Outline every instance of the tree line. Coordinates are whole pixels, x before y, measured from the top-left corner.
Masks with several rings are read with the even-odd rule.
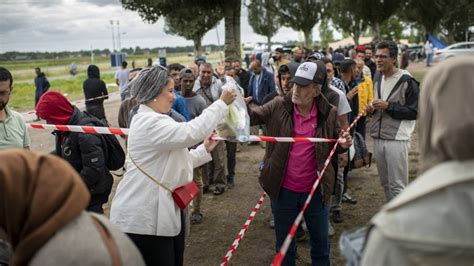
[[[265,36],[270,47],[271,39],[283,25],[303,33],[305,47],[311,47],[313,43],[312,30],[319,22],[322,43],[327,44],[332,38],[331,26],[342,31],[344,35],[352,37],[357,45],[359,37],[366,33],[372,35],[375,42],[384,38],[396,39],[400,38],[404,28],[417,29],[421,41],[428,34],[434,34],[450,43],[463,41],[470,26],[474,26],[474,1],[470,0],[242,0],[205,0],[201,1],[189,0],[121,0],[122,6],[126,9],[137,11],[145,22],[154,23],[162,16],[165,20],[165,31],[170,34],[178,35],[194,42],[194,49],[197,54],[202,53],[201,41],[204,36],[209,30],[214,28],[223,18],[225,25],[225,53],[227,57],[240,57],[240,18],[241,10],[244,5],[248,8],[248,16],[249,22],[255,33]]]

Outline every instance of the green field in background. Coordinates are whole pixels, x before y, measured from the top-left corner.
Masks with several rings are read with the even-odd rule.
[[[35,88],[34,84],[30,83],[14,83],[14,86],[12,94],[10,97],[9,106],[13,108],[18,111],[33,110],[34,108]],[[71,78],[51,80],[50,83],[51,85],[50,90],[58,91],[64,94],[67,94],[67,98],[72,101],[84,98],[82,85],[86,77],[85,73]],[[100,77],[106,84],[111,83],[115,83],[114,74],[104,74]],[[117,86],[112,86],[108,88],[109,93],[112,92],[117,91]]]

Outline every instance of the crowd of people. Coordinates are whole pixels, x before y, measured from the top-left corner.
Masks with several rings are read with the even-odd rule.
[[[20,114],[8,108],[8,101],[13,89],[13,77],[7,69],[0,67],[0,151],[0,175],[0,231],[0,256],[4,250],[4,243],[9,242],[13,251],[11,256],[0,257],[0,263],[25,264],[73,264],[79,261],[86,264],[167,265],[182,265],[186,236],[189,232],[189,224],[200,224],[206,219],[201,210],[202,194],[209,193],[219,196],[240,183],[235,171],[240,144],[232,141],[215,141],[211,138],[217,125],[227,114],[229,106],[240,93],[246,101],[253,134],[263,134],[276,137],[309,137],[342,139],[304,215],[304,222],[287,252],[283,265],[295,265],[297,241],[309,237],[312,265],[330,265],[330,236],[335,233],[331,223],[344,223],[342,203],[357,204],[357,200],[349,194],[348,181],[351,170],[357,167],[350,163],[362,147],[351,148],[354,139],[364,142],[370,136],[373,140],[374,157],[387,204],[372,220],[363,258],[363,265],[416,265],[419,260],[473,262],[472,217],[456,215],[472,210],[474,178],[472,174],[473,149],[465,142],[474,127],[468,107],[474,97],[473,90],[460,90],[472,79],[473,61],[460,60],[441,65],[426,77],[421,100],[419,82],[399,64],[398,45],[390,40],[374,44],[362,45],[343,50],[309,51],[298,47],[287,53],[279,47],[272,53],[258,54],[251,59],[248,70],[242,68],[240,59],[230,58],[216,66],[201,60],[186,65],[148,66],[129,70],[125,61],[115,75],[121,99],[118,121],[120,127],[130,128],[126,138],[124,174],[111,201],[110,220],[101,215],[111,193],[113,178],[109,171],[110,149],[106,138],[92,134],[55,131],[56,148],[53,156],[27,151],[30,146],[29,134]],[[276,235],[275,251],[279,251],[324,164],[333,143],[264,143],[265,154],[260,163],[259,183],[271,199],[272,217],[270,224]],[[48,91],[49,83],[39,70],[37,80],[41,88],[35,106],[37,116],[50,124],[87,125],[107,124],[103,102],[108,93],[97,66],[91,64],[83,86],[86,103],[86,112],[74,107],[60,92]],[[424,175],[408,187],[408,155],[411,138],[418,116]],[[440,230],[444,218],[456,224],[460,231]],[[453,256],[443,256],[438,252],[451,249],[457,245],[464,248]],[[183,190],[192,192],[192,203],[181,204]],[[456,107],[449,104],[444,86],[449,86],[451,97],[456,97]],[[84,245],[80,238],[87,236],[97,239],[93,245]],[[432,209],[428,223],[422,216],[424,206]],[[64,257],[61,250],[73,245],[75,251]],[[345,131],[356,118],[358,123],[349,131]],[[466,117],[467,123],[457,123],[459,116]],[[453,242],[443,244],[448,235]],[[413,241],[408,252],[406,241]]]

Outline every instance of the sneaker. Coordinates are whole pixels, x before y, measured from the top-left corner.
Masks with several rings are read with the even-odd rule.
[[[329,223],[328,230],[328,234],[331,238],[335,233],[335,231],[330,222]]]
[[[227,187],[229,189],[233,189],[234,187],[234,183],[233,182],[229,182],[228,180]]]
[[[343,194],[342,202],[347,203],[353,204],[357,204],[357,199],[356,199],[351,196],[350,196],[347,192]]]
[[[224,193],[225,192],[225,188],[223,187],[215,187],[213,194],[216,195],[220,195]]]
[[[274,217],[272,214],[271,220],[269,222],[269,226],[272,230],[273,229],[275,228],[275,224]]]
[[[193,213],[191,217],[191,224],[201,224],[202,222],[203,215],[200,213]]]
[[[332,215],[332,219],[334,223],[341,223],[345,220],[344,219],[342,215],[341,211],[334,211]]]

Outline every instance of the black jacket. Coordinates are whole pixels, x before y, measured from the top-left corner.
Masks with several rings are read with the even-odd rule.
[[[113,178],[106,166],[105,159],[105,153],[102,145],[102,141],[101,135],[72,132],[63,132],[55,131],[56,139],[56,154],[68,161],[71,165],[80,175],[90,192],[92,197],[89,206],[107,202],[113,183]],[[68,123],[70,125],[84,125],[95,126],[92,122],[96,119],[81,111],[75,106],[74,111]]]
[[[93,98],[100,97],[98,96],[109,95],[105,84],[100,78],[100,71],[98,67],[94,65],[90,65],[88,68],[88,79],[84,81],[83,85],[83,89],[84,95],[86,100]],[[107,97],[103,98],[90,101],[86,101],[86,106],[97,105],[103,103],[104,99],[109,98]]]

